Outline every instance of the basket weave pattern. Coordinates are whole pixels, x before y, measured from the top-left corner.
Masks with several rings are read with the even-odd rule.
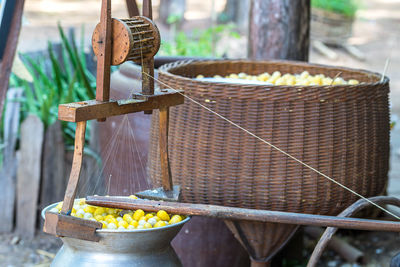
[[[380,82],[380,76],[374,73],[357,70],[286,61],[255,62],[249,61],[197,61],[168,64],[160,69],[159,80],[175,89],[184,89],[185,94],[248,130],[366,197],[383,193],[387,180],[389,149],[389,112],[388,103],[389,81]],[[185,98],[185,104],[171,108],[170,119],[169,152],[174,183],[182,186],[183,202],[204,203],[251,208],[320,214],[336,214],[356,200],[356,196],[225,121]],[[277,71],[283,73],[300,73],[306,70],[313,75],[321,73],[331,77],[338,75],[345,79],[357,79],[364,83],[357,85],[315,86],[289,86],[243,85],[203,82],[191,79],[199,74],[210,76],[244,72],[252,75]],[[149,159],[149,174],[155,185],[161,184],[158,141],[158,112],[153,114]]]

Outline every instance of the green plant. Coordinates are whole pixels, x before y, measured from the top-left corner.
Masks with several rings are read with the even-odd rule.
[[[221,24],[204,30],[195,29],[190,36],[182,31],[177,32],[174,37],[172,42],[163,42],[161,46],[160,54],[163,55],[185,56],[208,57],[221,57],[223,54],[216,54],[215,49],[215,45],[224,35],[228,35],[234,38],[239,38],[240,36],[234,29],[234,24]],[[171,19],[174,23],[177,21]]]
[[[359,7],[359,4],[357,0],[312,0],[311,3],[312,7],[318,8],[333,12],[339,13],[349,17],[354,17],[356,12]]]
[[[22,104],[21,113],[21,120],[24,120],[28,114],[33,114],[39,117],[47,128],[57,120],[58,112],[58,105],[63,103],[76,102],[95,98],[95,78],[87,68],[86,56],[84,50],[82,37],[80,48],[77,47],[76,41],[73,35],[69,41],[60,25],[58,26],[59,32],[61,39],[61,57],[57,57],[52,43],[48,42],[48,59],[44,56],[34,59],[27,55],[21,55],[25,66],[33,78],[32,83],[13,74],[10,79],[10,86],[22,87],[24,91],[24,97],[20,100]],[[62,122],[62,128],[66,145],[72,145],[74,141],[75,127],[75,123]],[[50,60],[50,68],[46,72],[46,60]],[[89,138],[90,132],[90,127],[88,127],[87,139]]]

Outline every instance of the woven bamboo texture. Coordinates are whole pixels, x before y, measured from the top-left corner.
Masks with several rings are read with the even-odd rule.
[[[159,80],[175,89],[183,89],[186,95],[199,102],[348,187],[366,197],[382,194],[387,183],[389,148],[389,112],[388,103],[389,81],[386,77],[382,83],[380,75],[366,71],[286,61],[253,62],[249,61],[195,61],[174,63],[161,67],[159,74]],[[171,109],[170,120],[169,152],[174,183],[182,186],[183,201],[262,209],[319,214],[336,214],[357,200],[356,196],[237,128],[196,104],[186,99],[185,104]],[[331,77],[339,76],[345,79],[356,79],[363,83],[356,85],[315,86],[288,86],[246,85],[204,82],[192,79],[199,74],[210,76],[244,72],[253,75],[265,72],[300,73],[306,70],[313,75],[321,73]],[[155,185],[161,185],[158,143],[158,113],[154,113],[151,134],[149,160],[149,174]]]

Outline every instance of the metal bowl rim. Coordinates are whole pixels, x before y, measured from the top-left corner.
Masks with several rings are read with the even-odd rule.
[[[186,218],[180,222],[178,223],[165,226],[156,228],[144,229],[123,230],[113,229],[98,229],[95,231],[101,234],[102,233],[139,233],[155,231],[161,231],[176,227],[178,227],[184,224],[190,220],[191,218],[190,216],[186,216]],[[51,204],[42,209],[41,214],[41,215],[44,220],[46,211],[51,209],[52,208],[57,206],[60,202],[56,202],[56,203]]]

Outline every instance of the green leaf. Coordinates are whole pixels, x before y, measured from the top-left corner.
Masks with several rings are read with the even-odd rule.
[[[74,89],[76,81],[76,73],[74,73],[74,75],[70,82],[68,86],[68,92],[65,98],[60,99],[60,104],[67,103],[75,102],[74,101]]]
[[[51,43],[52,42],[48,42],[48,51],[52,65],[53,77],[54,81],[55,81],[59,96],[63,94],[63,85],[62,87],[63,81],[63,77],[62,73],[61,68],[54,54],[53,47]]]
[[[22,55],[23,63],[29,72],[34,78],[32,84],[12,74],[10,80],[14,86],[23,88],[25,94],[18,100],[21,104],[21,120],[25,119],[28,114],[34,114],[40,118],[46,127],[50,125],[56,121],[58,117],[58,104],[63,103],[77,102],[94,98],[95,88],[95,78],[86,67],[86,57],[84,53],[84,47],[76,47],[75,36],[68,40],[65,35],[64,30],[58,24],[61,40],[61,52],[58,56],[53,44],[48,42],[47,52],[49,56],[41,56],[34,59],[26,55]],[[63,135],[67,145],[73,145],[75,132],[75,123],[70,123],[62,122]],[[89,142],[90,134],[90,127],[88,127],[86,139]],[[0,143],[2,134],[0,128]]]

